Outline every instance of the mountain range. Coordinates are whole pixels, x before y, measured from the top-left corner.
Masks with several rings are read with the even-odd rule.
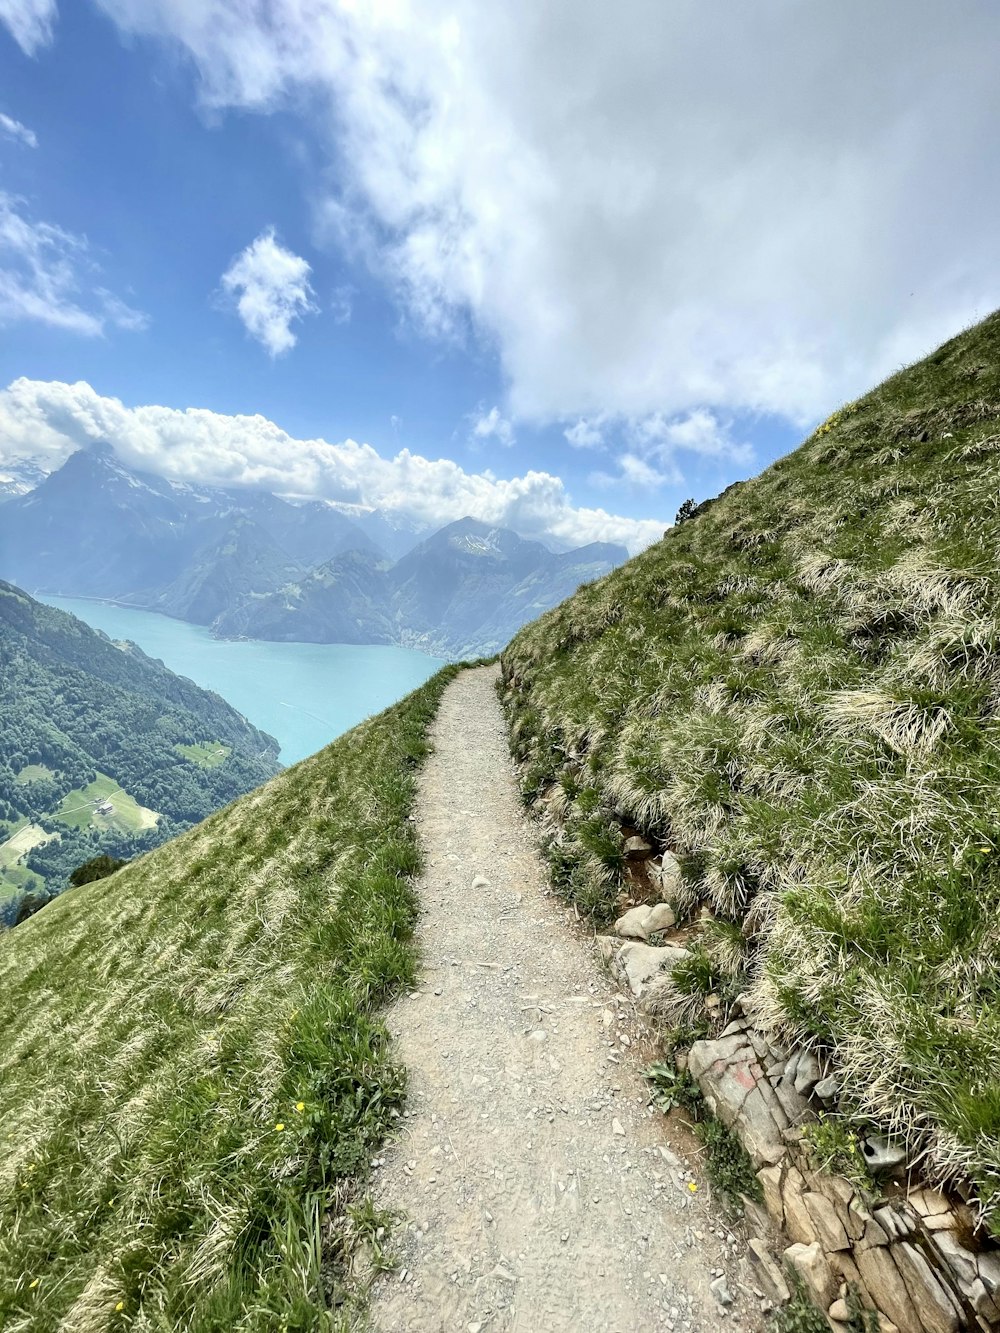
[[[406,644],[449,658],[495,653],[521,625],[561,601],[582,582],[598,578],[628,558],[624,547],[602,542],[560,553],[508,530],[466,517],[429,534],[401,516],[317,501],[293,502],[259,490],[197,487],[126,468],[109,447],[100,445],[74,453],[59,470],[42,479],[18,477],[0,497],[0,575],[34,592],[101,598],[156,611],[209,628],[215,635],[287,641]]]

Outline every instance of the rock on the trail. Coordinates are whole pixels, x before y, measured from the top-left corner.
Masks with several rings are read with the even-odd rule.
[[[720,1276],[711,1282],[710,1287],[713,1296],[720,1306],[726,1307],[733,1304],[733,1297],[728,1286],[727,1280],[725,1276]]]
[[[689,955],[686,949],[670,946],[655,946],[639,943],[622,945],[618,952],[617,960],[634,995],[640,999],[655,980],[665,971],[669,971]]]
[[[624,856],[629,860],[645,860],[652,856],[654,848],[643,836],[635,835],[626,839],[623,846]]]

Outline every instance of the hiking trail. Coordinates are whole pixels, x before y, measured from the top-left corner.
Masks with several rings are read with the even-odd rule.
[[[411,1081],[408,1108],[398,1139],[386,1148],[372,1188],[376,1204],[403,1215],[392,1238],[400,1267],[376,1279],[372,1295],[372,1324],[387,1333],[601,1330],[702,1330],[732,1323],[753,1330],[763,1319],[738,1282],[730,1229],[700,1174],[692,1192],[687,1164],[673,1155],[663,1114],[651,1108],[642,1070],[658,1053],[639,1031],[632,1002],[618,990],[600,964],[589,933],[551,892],[532,828],[521,808],[502,714],[494,690],[496,667],[467,669],[449,686],[430,735],[435,748],[421,773],[416,817],[426,862],[419,886],[421,979],[390,1011],[389,1024]],[[709,1284],[724,1273],[736,1303],[725,1310],[714,1298]]]

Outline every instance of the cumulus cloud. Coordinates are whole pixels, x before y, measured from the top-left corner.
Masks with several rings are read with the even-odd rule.
[[[469,473],[451,460],[430,460],[404,449],[388,460],[365,443],[296,439],[262,416],[228,416],[201,409],[179,410],[161,406],[127,407],[118,399],[101,396],[87,383],[40,382],[21,378],[0,393],[0,463],[32,462],[51,472],[74,451],[107,440],[126,464],[173,480],[212,485],[261,487],[284,495],[322,498],[404,511],[437,526],[468,515],[535,537],[553,537],[569,547],[595,541],[619,541],[635,552],[662,536],[663,523],[615,516],[602,509],[575,507],[560,478],[535,470],[511,479],[499,479],[489,472]]]
[[[81,289],[96,269],[86,239],[47,222],[31,219],[24,211],[21,201],[0,191],[0,326],[28,320],[86,336],[100,336],[109,325],[126,329],[145,328],[146,317],[100,286],[81,296]]]
[[[298,340],[291,329],[292,321],[317,310],[311,299],[313,294],[309,281],[311,269],[307,261],[281,245],[276,238],[274,228],[268,228],[237,256],[222,277],[222,287],[235,301],[236,309],[249,334],[262,344],[273,358],[290,350]]]
[[[474,441],[481,442],[494,439],[504,447],[511,447],[515,442],[516,436],[511,422],[502,416],[498,407],[494,405],[488,412],[481,411],[472,419],[471,436]]]
[[[6,27],[26,55],[31,56],[52,41],[54,25],[57,15],[57,0],[0,0],[0,22]]]
[[[37,136],[32,130],[16,119],[0,112],[0,133],[31,148],[37,148],[38,144]]]
[[[328,106],[323,124],[340,189],[322,204],[323,216],[392,282],[414,318],[440,334],[473,325],[499,348],[514,415],[566,421],[609,413],[629,419],[709,408],[812,418],[1000,303],[1000,135],[1000,81],[995,77],[1000,14],[993,0],[968,0],[958,14],[938,0],[848,0],[822,6],[798,0],[711,7],[698,0],[626,0],[612,8],[598,0],[512,0],[504,6],[449,0],[347,6],[331,0],[274,0],[265,6],[236,0],[98,0],[123,28],[181,42],[195,62],[205,105],[257,109]]]

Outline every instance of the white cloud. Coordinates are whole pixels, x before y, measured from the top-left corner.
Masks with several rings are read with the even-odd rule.
[[[498,408],[495,404],[488,412],[481,411],[472,420],[471,436],[473,440],[479,442],[494,439],[504,447],[512,447],[516,439],[512,423],[502,416]]]
[[[0,23],[6,26],[26,55],[31,56],[52,41],[54,24],[57,16],[57,0],[0,0]]]
[[[291,350],[297,340],[291,329],[292,321],[317,310],[311,299],[313,293],[309,281],[311,269],[307,261],[281,245],[276,239],[274,228],[268,228],[235,258],[221,279],[223,288],[235,301],[237,311],[248,332],[274,357]]]
[[[700,408],[678,416],[670,417],[663,413],[652,413],[628,426],[634,445],[646,455],[664,460],[675,457],[679,451],[687,451],[705,458],[728,459],[745,465],[753,460],[753,450],[748,444],[734,441],[729,428],[711,411]]]
[[[665,464],[655,464],[632,452],[625,452],[617,458],[618,471],[614,473],[600,470],[591,473],[588,478],[591,484],[602,489],[620,489],[639,494],[646,494],[658,490],[666,484],[678,485],[683,484],[683,477],[676,465],[669,461]]]
[[[126,329],[145,328],[146,318],[100,286],[81,298],[80,291],[84,278],[95,270],[86,239],[50,223],[33,220],[24,213],[22,202],[0,191],[0,326],[27,320],[87,336],[100,336],[109,325]]]
[[[16,119],[0,112],[0,133],[31,148],[38,148],[37,136],[32,130]]]
[[[706,407],[811,418],[1000,303],[1000,81],[995,77],[1000,15],[994,0],[969,0],[957,10],[936,0],[848,0],[820,6],[801,0],[707,7],[699,0],[625,0],[613,8],[597,0],[517,0],[494,6],[474,0],[405,0],[379,5],[292,0],[250,5],[239,0],[98,0],[123,27],[182,42],[196,63],[204,103],[262,110],[328,102],[323,126],[342,188],[319,207],[326,223],[378,265],[417,319],[434,331],[455,333],[470,321],[499,349],[514,415],[566,421],[608,413],[630,420]]]
[[[581,418],[573,425],[564,430],[564,437],[574,448],[589,449],[597,449],[602,447],[604,443],[604,434],[598,422]]]
[[[598,508],[575,508],[560,478],[534,470],[513,479],[499,479],[490,473],[470,473],[447,459],[430,460],[405,449],[386,460],[366,443],[296,439],[262,416],[226,416],[202,409],[179,410],[161,406],[126,407],[119,399],[100,396],[86,383],[39,382],[21,378],[0,393],[0,463],[34,462],[48,471],[58,467],[74,451],[95,441],[109,441],[126,464],[176,480],[213,485],[258,486],[285,495],[317,497],[405,511],[436,526],[469,515],[536,537],[550,536],[567,545],[613,540],[638,551],[663,535],[663,522],[619,517]]]

